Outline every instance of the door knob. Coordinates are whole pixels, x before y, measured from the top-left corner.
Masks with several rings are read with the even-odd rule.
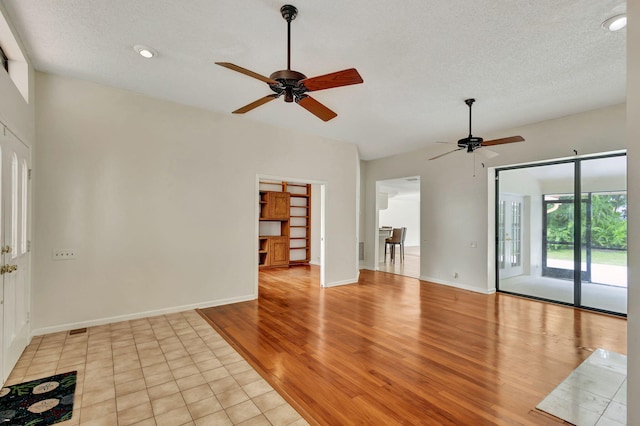
[[[12,250],[10,245],[5,245],[0,248],[0,254],[11,253],[11,249]]]
[[[0,275],[7,273],[11,273],[17,270],[18,269],[18,265],[16,264],[12,265],[4,265],[1,267],[0,268]]]

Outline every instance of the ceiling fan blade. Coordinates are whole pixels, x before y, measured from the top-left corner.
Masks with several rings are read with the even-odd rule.
[[[481,147],[477,149],[473,152],[477,152],[481,155],[488,159],[494,158],[495,157],[499,155],[497,152],[490,150],[487,148],[483,148]]]
[[[232,112],[232,113],[237,114],[243,114],[252,110],[266,103],[278,98],[280,96],[277,94],[270,94],[253,102],[242,107]]]
[[[254,72],[244,68],[231,63],[225,62],[214,62],[216,64],[235,71],[270,84],[278,84],[278,82],[270,78],[266,77]]]
[[[363,83],[363,80],[355,68],[354,68],[344,70],[320,76],[303,79],[298,83],[305,87],[307,91],[315,91],[338,87]]]
[[[458,148],[453,150],[452,150],[436,156],[431,158],[428,159],[431,160],[437,159],[444,156],[449,154],[467,148]]]
[[[504,138],[491,140],[482,142],[480,146],[490,146],[509,143],[526,141],[525,140],[522,136],[511,136],[513,137],[508,137]]]
[[[295,101],[304,108],[325,122],[335,118],[337,114],[316,100],[308,96],[303,95]]]

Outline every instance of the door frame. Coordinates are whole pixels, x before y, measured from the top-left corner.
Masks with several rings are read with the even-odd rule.
[[[254,253],[255,258],[254,263],[254,285],[255,297],[258,298],[259,280],[259,261],[258,257],[259,241],[260,193],[260,181],[264,180],[288,182],[304,184],[318,185],[320,188],[320,245],[320,287],[325,287],[326,283],[325,241],[326,223],[325,225],[326,215],[326,194],[328,183],[327,181],[322,181],[297,177],[290,177],[260,174],[256,174],[254,197],[255,195],[254,210]]]
[[[2,129],[2,162],[10,162],[16,154],[17,166],[17,176],[13,175],[12,168],[5,169],[6,164],[0,167],[0,172],[5,175],[0,181],[3,188],[0,200],[2,235],[0,242],[2,246],[9,245],[12,249],[12,253],[1,254],[0,258],[2,265],[15,264],[19,275],[2,275],[0,279],[3,304],[0,310],[1,319],[0,354],[0,375],[2,383],[7,379],[23,351],[31,341],[31,327],[30,314],[32,310],[31,265],[31,249],[30,245],[32,232],[33,193],[31,180],[32,152],[31,147],[10,130],[4,123],[0,122]],[[12,330],[18,332],[13,341],[7,341],[7,337],[4,333],[6,326],[7,302],[5,298],[5,277],[10,279],[16,290],[20,290],[16,283],[21,283],[23,300],[15,293],[16,298],[23,306],[16,308],[16,312],[21,313],[15,320],[23,321],[19,329]],[[7,197],[12,197],[12,190],[5,193],[7,174],[10,174],[9,184],[13,178],[17,178],[17,199],[12,199],[10,203],[16,202],[19,204],[8,211],[9,205],[5,203]],[[9,228],[18,234],[14,241],[7,241]],[[18,216],[16,229],[9,223],[14,212]]]
[[[402,176],[395,178],[382,179],[375,181],[375,209],[374,226],[371,233],[374,248],[373,253],[373,261],[372,270],[377,271],[381,271],[379,259],[380,254],[379,243],[379,235],[380,223],[379,219],[380,215],[380,200],[379,196],[380,192],[380,186],[386,181],[399,179],[418,178],[419,180],[419,198],[418,207],[419,211],[418,213],[420,228],[419,245],[420,249],[420,253],[422,253],[422,209],[422,179],[420,175],[411,175],[409,176]],[[422,269],[420,264],[420,274]]]
[[[493,179],[493,185],[488,185],[489,215],[495,219],[489,222],[488,231],[488,256],[489,264],[494,266],[488,273],[489,282],[494,282],[496,291],[528,298],[550,302],[614,315],[626,317],[626,314],[582,305],[582,284],[581,221],[583,220],[581,212],[582,195],[581,182],[581,163],[584,161],[623,156],[628,156],[625,149],[612,152],[581,156],[571,158],[490,168],[488,175],[489,182]],[[574,297],[573,304],[541,297],[500,290],[499,282],[498,235],[499,185],[499,172],[504,171],[553,165],[573,163],[574,167],[574,211],[579,213],[574,217],[574,271],[573,275]],[[493,255],[493,262],[490,260]]]

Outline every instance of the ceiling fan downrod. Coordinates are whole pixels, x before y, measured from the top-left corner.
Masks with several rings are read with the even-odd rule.
[[[468,105],[469,109],[469,134],[468,136],[471,140],[472,136],[472,106],[475,101],[475,99],[473,98],[468,98],[470,99],[466,99],[465,102]]]
[[[281,7],[280,11],[282,16],[287,22],[287,70],[291,70],[290,62],[291,52],[291,21],[295,19],[297,15],[298,11],[296,7],[288,4]]]
[[[475,151],[475,149],[479,148],[483,142],[483,138],[479,137],[472,137],[472,106],[475,101],[474,97],[465,100],[465,102],[469,108],[469,134],[467,138],[462,139],[458,141],[458,146],[462,148],[466,148],[467,152],[471,153]]]

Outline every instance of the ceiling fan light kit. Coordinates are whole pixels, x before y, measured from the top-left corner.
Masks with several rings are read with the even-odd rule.
[[[431,158],[428,160],[433,160],[463,149],[469,153],[473,153],[480,148],[490,146],[509,143],[520,142],[524,141],[523,136],[514,136],[486,141],[485,141],[480,137],[474,137],[472,134],[472,105],[477,101],[473,98],[469,98],[464,101],[469,109],[469,133],[467,137],[458,140],[457,144],[458,148],[444,153]],[[487,153],[487,157],[490,158],[494,157],[498,154],[491,151]]]
[[[295,102],[322,120],[327,122],[338,115],[321,103],[309,96],[307,92],[317,91],[332,88],[363,83],[363,80],[355,68],[348,69],[316,77],[308,78],[302,73],[291,69],[291,23],[297,16],[299,10],[294,6],[288,4],[281,7],[280,11],[282,16],[287,22],[287,69],[273,72],[268,78],[262,75],[228,62],[216,62],[216,64],[267,83],[269,87],[274,93],[259,99],[234,111],[235,114],[243,114],[284,95],[284,101],[290,103]]]

